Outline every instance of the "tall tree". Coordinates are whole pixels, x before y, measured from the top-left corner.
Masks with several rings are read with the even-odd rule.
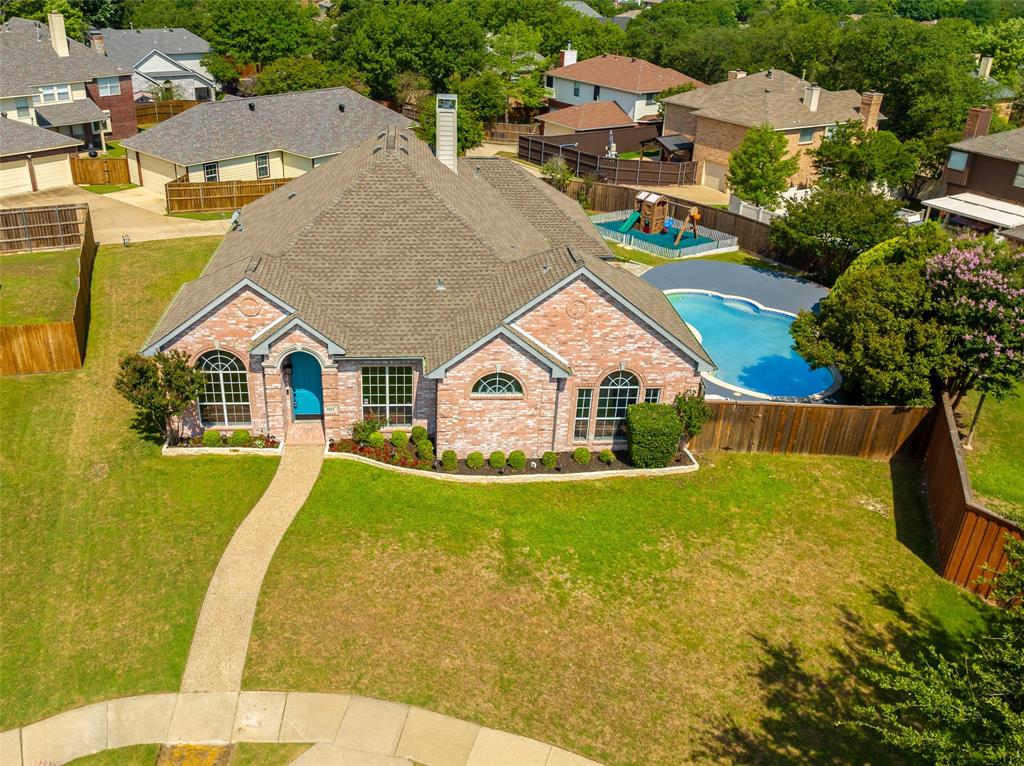
[[[790,179],[799,167],[798,157],[788,157],[788,145],[785,135],[765,124],[748,130],[738,148],[731,153],[727,178],[731,190],[742,199],[758,206],[773,209],[778,205],[781,193],[790,187]]]
[[[257,77],[254,90],[257,95],[263,95],[344,86],[360,92],[365,92],[365,87],[354,70],[346,68],[334,61],[320,61],[306,57],[286,57],[277,60],[262,69]]]
[[[204,7],[207,17],[206,36],[215,52],[241,65],[249,64],[264,65],[283,57],[302,55],[308,51],[315,33],[312,8],[305,8],[292,0],[205,0]]]
[[[849,122],[838,126],[823,138],[818,148],[811,150],[814,165],[821,177],[822,183],[837,185],[862,184],[881,185],[892,191],[911,184],[918,171],[919,157],[914,147],[905,145],[892,133],[887,131],[865,131],[862,122]]]

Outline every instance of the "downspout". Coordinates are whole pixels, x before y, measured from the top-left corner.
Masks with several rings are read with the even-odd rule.
[[[557,453],[557,439],[558,417],[560,398],[560,394],[563,387],[564,379],[558,379],[556,386],[556,391],[553,420],[552,443],[552,451]]]
[[[266,375],[265,364],[261,363],[262,387],[265,421],[265,434],[270,437],[269,416],[269,409],[266,385]]]

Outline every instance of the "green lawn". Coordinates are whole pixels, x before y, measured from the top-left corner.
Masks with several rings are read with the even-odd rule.
[[[638,263],[654,267],[672,262],[672,259],[665,258],[636,249],[627,247],[613,241],[605,239],[605,243],[611,250],[618,260]]]
[[[804,273],[783,264],[763,258],[744,249],[732,252],[720,253],[700,257],[694,260],[706,260],[735,263],[760,270],[778,272],[795,276],[806,276]]]
[[[106,141],[107,150],[106,157],[109,158],[122,158],[126,156],[126,151],[119,140]]]
[[[68,766],[155,766],[160,746],[155,744],[145,744],[111,749],[70,761]]]
[[[999,401],[990,396],[986,398],[971,450],[965,452],[972,486],[977,498],[993,511],[1024,525],[1024,385],[1017,387],[1017,396]],[[971,393],[961,404],[960,411],[965,436],[978,402],[978,395]]]
[[[618,155],[619,159],[627,160],[634,159],[641,159],[641,151],[633,151],[631,152],[625,152]],[[657,149],[652,149],[643,151],[643,156],[647,158],[658,158],[661,152]]]
[[[224,766],[285,766],[311,746],[304,744],[238,743],[232,746]],[[108,750],[71,761],[69,766],[155,766],[160,750],[160,745],[139,745]],[[172,762],[184,766],[216,766],[219,761],[214,757],[222,748],[208,746],[186,746],[174,749],[181,751],[181,759]]]
[[[931,558],[931,542],[916,469],[854,459],[717,453],[704,456],[697,474],[657,479],[621,479],[581,484],[474,486],[444,484],[341,461],[327,461],[316,487],[277,551],[261,594],[244,681],[244,687],[347,691],[404,701],[560,745],[610,764],[728,763],[831,764],[892,762],[870,734],[835,725],[867,691],[857,680],[860,669],[877,661],[869,650],[884,647],[954,646],[978,625],[986,606],[940,579],[915,552]]]
[[[84,369],[75,372],[4,378],[0,390],[0,421],[4,425],[0,483],[0,731],[89,702],[139,693],[177,690],[200,606],[211,574],[232,532],[268,484],[278,461],[263,457],[202,457],[175,459],[160,457],[159,445],[146,441],[130,429],[131,411],[112,389],[119,354],[137,349],[183,280],[196,277],[218,241],[216,237],[101,247],[96,260],[89,345]]]
[[[77,280],[79,269],[79,249],[34,253],[22,253],[0,256],[0,324],[7,325],[68,321],[73,317],[77,290]]]
[[[195,220],[222,220],[229,219],[232,215],[234,211],[221,211],[217,212],[206,212],[184,213],[172,213],[167,215],[174,217],[185,218]]]
[[[104,194],[121,191],[134,188],[137,188],[138,185],[131,183],[125,184],[91,184],[82,186],[85,190],[98,194]]]

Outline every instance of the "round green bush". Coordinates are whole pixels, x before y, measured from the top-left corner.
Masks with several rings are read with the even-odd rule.
[[[411,440],[414,444],[418,444],[420,441],[428,439],[428,433],[425,427],[417,425],[411,429]]]
[[[475,451],[466,456],[466,464],[469,468],[476,469],[482,468],[484,464],[484,458],[481,452]]]
[[[252,439],[251,434],[246,430],[242,429],[238,429],[233,431],[228,440],[229,447],[249,447],[252,443]]]
[[[520,450],[513,450],[508,457],[508,463],[511,468],[518,471],[524,470],[526,466],[526,457],[524,452]]]
[[[222,438],[220,432],[211,429],[206,431],[203,433],[201,442],[204,447],[218,447],[222,446]]]
[[[591,460],[591,453],[586,447],[579,447],[574,450],[572,454],[572,458],[574,462],[580,465],[588,465]]]
[[[495,469],[500,469],[505,467],[506,463],[506,456],[502,451],[496,450],[491,453],[488,460],[490,466]]]
[[[409,442],[409,435],[403,431],[396,431],[391,434],[390,442],[397,449],[403,449]]]
[[[420,441],[416,444],[416,449],[418,457],[422,460],[432,463],[435,461],[435,454],[433,445],[429,440],[425,439]]]
[[[615,459],[613,452],[609,449],[604,449],[599,453],[598,457],[599,461],[607,465],[611,465]]]
[[[369,438],[370,434],[377,432],[383,427],[384,423],[383,419],[373,418],[367,418],[361,421],[358,421],[352,424],[352,439],[358,444],[369,443]]]
[[[542,454],[540,461],[543,467],[550,470],[555,468],[558,461],[558,457],[556,453],[552,451],[547,451]]]
[[[454,471],[457,467],[457,454],[452,450],[446,450],[442,453],[441,460],[442,468],[446,471]]]
[[[373,448],[380,448],[386,443],[385,435],[379,431],[372,432],[366,438],[366,443]]]

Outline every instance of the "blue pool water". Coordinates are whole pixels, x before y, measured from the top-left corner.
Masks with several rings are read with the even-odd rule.
[[[674,250],[679,250],[714,241],[710,238],[701,236],[694,236],[691,230],[686,232],[677,247],[674,242],[678,229],[669,229],[657,234],[645,233],[635,227],[628,232],[635,238]],[[624,221],[612,221],[595,224],[600,229],[617,232],[618,228]]]
[[[713,375],[723,382],[772,396],[787,397],[805,397],[822,392],[832,386],[835,379],[830,369],[812,370],[805,360],[793,350],[789,329],[794,319],[787,315],[759,309],[750,302],[699,293],[674,293],[667,296],[679,315],[700,333],[704,347],[718,366]]]

